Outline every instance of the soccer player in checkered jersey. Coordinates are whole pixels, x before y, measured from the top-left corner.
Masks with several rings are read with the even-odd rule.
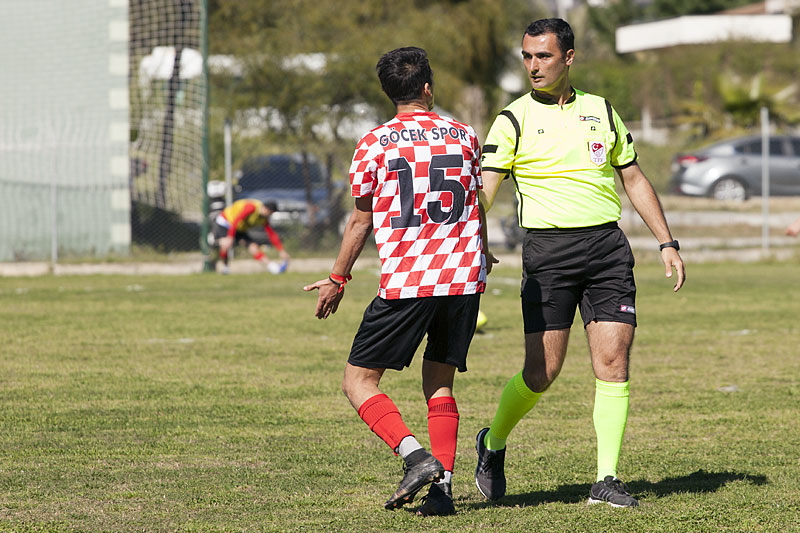
[[[466,371],[466,354],[474,332],[487,272],[484,217],[478,204],[480,145],[472,128],[433,112],[433,76],[424,50],[412,46],[391,51],[381,57],[376,68],[383,89],[398,111],[394,118],[364,135],[357,145],[350,170],[351,194],[356,199],[331,276],[304,288],[319,291],[315,315],[322,320],[338,310],[351,269],[373,229],[382,266],[378,294],[365,311],[351,349],[342,384],[342,390],[363,421],[405,461],[405,474],[396,491],[383,506],[392,510],[412,501],[416,493],[429,483],[434,482],[417,514],[442,515],[454,513],[451,489],[459,416],[452,390],[455,370]],[[428,407],[428,425],[431,453],[425,451],[404,422],[396,405],[378,387],[386,369],[401,370],[408,365],[426,333],[427,341],[422,368],[422,388]]]

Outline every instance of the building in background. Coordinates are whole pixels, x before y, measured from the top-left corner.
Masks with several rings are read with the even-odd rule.
[[[790,42],[792,38],[792,19],[790,13],[800,10],[800,0],[772,0],[733,9],[712,15],[689,15],[663,20],[619,27],[616,31],[616,49],[618,53],[628,53],[687,44],[701,44],[732,40],[780,43]]]

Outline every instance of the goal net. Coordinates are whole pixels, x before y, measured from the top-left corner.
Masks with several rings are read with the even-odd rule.
[[[199,228],[202,221],[205,113],[207,93],[207,79],[204,74],[203,51],[204,0],[131,0],[130,5],[130,53],[131,135],[130,158],[133,241],[160,249],[197,249],[200,241]]]

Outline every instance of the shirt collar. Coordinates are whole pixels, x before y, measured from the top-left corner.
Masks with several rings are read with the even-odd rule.
[[[543,99],[537,96],[534,90],[531,90],[530,95],[533,100],[541,104],[546,105],[552,105],[554,106],[559,104],[550,100]],[[565,103],[565,105],[574,102],[576,99],[576,92],[574,88],[570,87],[572,94],[569,99]]]

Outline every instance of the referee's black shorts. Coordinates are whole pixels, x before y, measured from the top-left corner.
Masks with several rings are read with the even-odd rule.
[[[521,294],[525,333],[571,328],[576,310],[579,305],[584,326],[593,321],[620,322],[636,326],[635,302],[636,288],[633,274],[634,258],[627,239],[616,222],[598,226],[579,228],[530,229],[523,240],[523,278]]]
[[[428,336],[424,359],[454,366],[461,372],[467,371],[466,360],[468,349],[475,331],[480,299],[480,294],[385,300],[377,296],[365,310],[361,324],[353,342],[348,361],[353,366],[369,368],[386,368],[400,370],[409,365],[426,332]]]

